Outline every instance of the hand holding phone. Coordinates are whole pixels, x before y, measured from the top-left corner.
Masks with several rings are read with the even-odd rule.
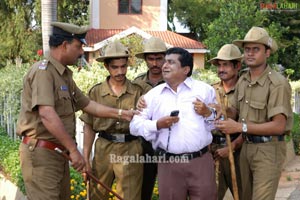
[[[179,110],[175,110],[171,112],[170,115],[171,116],[178,116],[179,114]]]

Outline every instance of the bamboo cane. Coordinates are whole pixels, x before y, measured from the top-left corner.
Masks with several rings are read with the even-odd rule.
[[[219,186],[219,172],[220,168],[219,170],[220,166],[220,162],[218,158],[215,162],[215,170],[216,184],[218,190]]]
[[[226,134],[226,142],[228,146],[229,152],[229,159],[231,172],[232,184],[233,188],[233,192],[234,200],[239,200],[238,190],[236,178],[236,172],[235,167],[233,154],[231,142],[230,135],[228,134]],[[228,104],[227,98],[225,98],[223,93],[219,90],[218,91],[218,97],[220,101],[219,104],[220,102],[221,109],[224,116],[224,120],[227,120],[227,115],[226,111]]]
[[[125,200],[121,197],[115,192],[110,188],[104,184],[99,180],[92,174],[90,172],[86,172],[87,176],[100,185],[104,188],[109,192],[113,194],[115,196],[120,200]],[[56,151],[63,155],[67,160],[71,161],[71,158],[65,153],[58,148],[55,148],[55,152]]]

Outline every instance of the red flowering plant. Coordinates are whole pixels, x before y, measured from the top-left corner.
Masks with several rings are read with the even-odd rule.
[[[33,57],[32,62],[34,63],[42,59],[43,55],[43,51],[44,50],[41,49],[37,50],[36,55]]]

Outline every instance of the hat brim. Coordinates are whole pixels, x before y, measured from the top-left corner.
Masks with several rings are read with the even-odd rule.
[[[262,44],[268,46],[264,41],[258,40],[234,40],[233,43],[234,44],[239,47],[242,48],[243,48],[245,43],[255,43]],[[273,40],[272,39],[272,44],[270,48],[272,53],[276,52],[278,48],[277,43]]]
[[[232,61],[236,60],[241,62],[244,57],[242,56],[238,57],[233,57],[229,58],[219,57],[215,57],[207,61],[208,62],[214,65],[217,65],[217,61],[219,60]]]
[[[142,59],[146,58],[145,57],[145,54],[158,54],[162,53],[165,54],[166,53],[166,49],[165,51],[158,51],[152,50],[154,51],[148,51],[142,52],[135,54],[136,57]]]
[[[104,62],[105,59],[116,58],[127,58],[130,56],[128,55],[124,54],[122,55],[108,56],[102,56],[97,58],[96,61],[100,62]]]

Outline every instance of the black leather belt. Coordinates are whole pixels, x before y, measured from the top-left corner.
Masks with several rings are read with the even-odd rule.
[[[164,150],[160,148],[157,149],[156,152],[157,155],[160,156],[164,157],[167,161],[168,160],[172,157],[174,161],[175,158],[186,159],[190,160],[195,158],[200,157],[205,154],[208,150],[208,148],[207,146],[202,149],[198,151],[189,153],[175,154],[167,152]]]
[[[107,133],[103,131],[100,131],[98,135],[98,137],[99,137],[103,138],[112,142],[117,142],[121,143],[128,142],[138,139],[138,137],[128,134],[122,133]]]
[[[217,135],[213,135],[213,138],[212,143],[222,145],[226,145],[226,136],[224,135],[225,136]],[[238,134],[232,134],[234,135],[230,135],[231,141],[233,141],[240,135]]]
[[[245,139],[246,143],[264,143],[274,141],[284,141],[284,135],[274,136],[266,136],[250,135],[246,135],[244,139]]]

